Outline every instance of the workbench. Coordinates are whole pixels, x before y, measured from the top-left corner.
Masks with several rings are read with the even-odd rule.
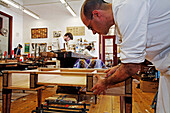
[[[0,62],[0,66],[1,70],[3,68],[13,67],[17,67],[17,62]]]
[[[56,65],[56,61],[49,60],[47,61],[42,62],[34,61],[29,61],[19,62],[16,60],[10,60],[4,61],[6,60],[1,60],[0,63],[0,71],[5,70],[21,70],[30,69],[34,69],[40,66],[46,67],[48,65]]]
[[[84,55],[80,53],[71,52],[69,51],[70,52],[64,51],[66,52],[54,52],[56,55],[58,60],[60,60],[60,64],[61,68],[73,68],[74,65],[78,58],[79,59],[90,59],[93,57],[85,55]]]
[[[58,68],[60,69],[53,68],[47,69],[49,68],[39,68],[38,70],[20,71],[4,71],[3,74],[3,113],[10,113],[11,96],[12,90],[18,89],[23,90],[30,90],[37,91],[38,108],[39,107],[41,107],[42,90],[45,86],[49,85],[68,86],[76,86],[85,87],[86,89],[86,94],[93,94],[90,90],[96,82],[94,75],[98,74],[99,76],[104,77],[105,77],[106,73],[104,73],[104,69],[84,69],[64,68]],[[121,113],[125,111],[130,113],[132,110],[132,80],[130,77],[129,79],[125,81],[125,88],[123,89],[123,93],[119,94],[120,93],[115,94],[116,96],[120,96],[120,107]],[[113,94],[106,91],[106,94],[111,95],[115,95]]]
[[[29,63],[17,62],[0,62],[0,71],[5,70],[20,70],[31,69],[33,67],[33,63]],[[32,66],[32,67],[31,68],[31,66]]]

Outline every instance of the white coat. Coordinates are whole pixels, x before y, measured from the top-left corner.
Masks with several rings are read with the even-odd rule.
[[[159,87],[158,93],[157,112],[158,113],[170,113],[170,0],[113,0],[112,5],[113,14],[116,28],[117,40],[121,44],[120,53],[121,62],[126,63],[142,63],[146,59],[153,63],[157,69],[161,72]]]

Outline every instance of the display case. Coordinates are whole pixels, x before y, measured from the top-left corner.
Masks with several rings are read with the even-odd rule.
[[[100,42],[99,40],[100,44],[100,57],[107,67],[111,67],[117,65],[118,61],[117,60],[117,45],[115,43],[115,36],[113,35],[107,35],[105,36],[100,36]]]

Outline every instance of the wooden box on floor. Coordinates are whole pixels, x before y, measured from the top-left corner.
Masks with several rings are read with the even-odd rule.
[[[140,80],[140,89],[144,92],[157,92],[158,88],[158,82],[156,81],[146,81]]]

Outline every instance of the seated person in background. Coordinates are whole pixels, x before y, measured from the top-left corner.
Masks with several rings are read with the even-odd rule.
[[[22,45],[19,44],[15,49],[14,47],[14,54],[15,58],[20,58],[21,57],[21,53]]]
[[[78,59],[74,65],[73,68],[106,68],[105,64],[99,59]]]
[[[90,52],[92,49],[92,47],[91,46],[87,46],[85,50],[83,52],[84,55],[90,56],[93,58],[91,59],[78,59],[74,65],[73,68],[106,68],[105,64],[99,59],[96,59],[98,58],[90,53]]]
[[[94,58],[96,58],[96,56],[92,55],[90,51],[92,50],[92,47],[91,46],[87,46],[83,52],[84,55],[90,56]]]
[[[62,50],[67,50],[67,45],[68,47],[67,43],[68,41],[73,40],[73,36],[72,33],[69,32],[65,34],[64,37],[59,37],[59,49]]]

